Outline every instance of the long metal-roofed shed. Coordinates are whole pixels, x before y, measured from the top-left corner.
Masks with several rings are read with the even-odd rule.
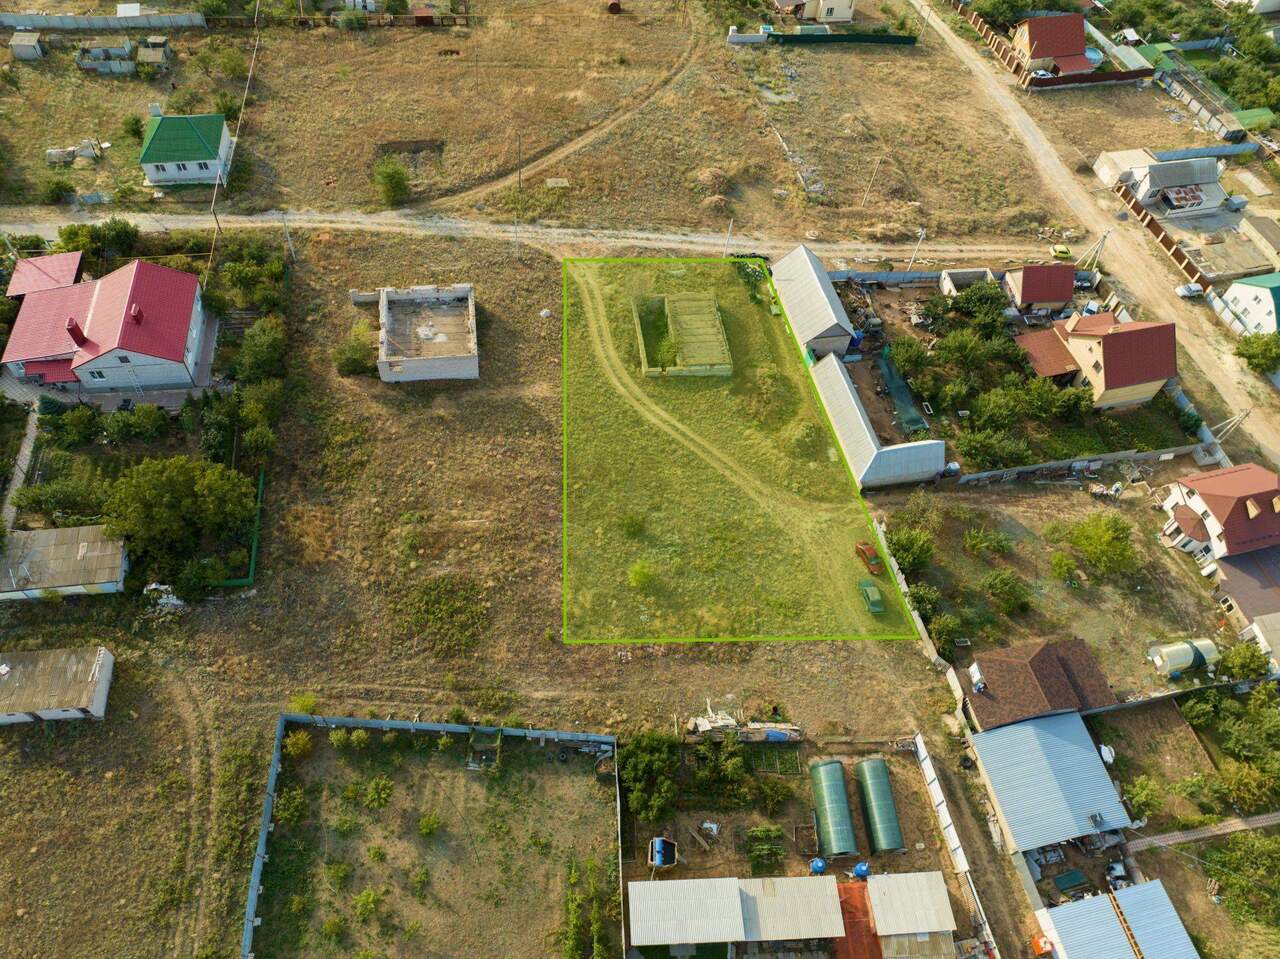
[[[121,592],[128,567],[123,540],[108,535],[104,525],[85,526],[10,532],[0,553],[0,600],[38,599],[51,593],[62,595],[104,594]]]
[[[1132,823],[1081,716],[1075,712],[1041,717],[974,734],[971,739],[980,768],[995,802],[1002,831],[1011,850],[1026,852],[1089,835],[1128,828]]]
[[[849,350],[854,330],[826,270],[816,256],[802,244],[772,266],[773,282],[786,317],[800,346],[816,357],[832,354],[842,358]]]
[[[871,912],[883,959],[954,959],[956,953],[953,934],[957,928],[945,880],[941,872],[874,874],[866,879]]]
[[[940,440],[925,440],[888,446],[882,446],[843,362],[836,355],[827,355],[811,367],[814,382],[841,449],[859,487],[863,489],[927,481],[937,478],[945,468],[945,443]]]
[[[636,881],[627,883],[629,930],[628,941],[632,947],[695,946],[699,944],[773,942],[838,938],[844,936],[844,922],[834,876],[812,876],[757,879],[718,878],[674,880]]]
[[[59,720],[104,717],[114,664],[114,656],[104,647],[79,648],[0,653],[0,726],[43,720]]]
[[[1120,889],[1109,895],[1099,895],[1035,912],[1042,930],[1054,946],[1056,959],[1131,959],[1139,954],[1146,959],[1200,959],[1200,956],[1159,879]]]
[[[836,758],[815,763],[809,770],[814,803],[819,850],[823,857],[832,858],[859,855],[846,786],[843,763]]]
[[[858,762],[853,770],[858,784],[872,853],[905,851],[906,847],[891,787],[888,765],[882,757],[871,757]]]

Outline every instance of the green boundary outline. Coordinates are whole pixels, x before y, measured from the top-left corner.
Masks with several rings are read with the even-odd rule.
[[[809,358],[797,338],[779,297],[766,261],[757,257],[567,257],[562,259],[562,640],[565,645],[637,645],[670,643],[848,641],[853,640],[896,641],[921,639],[913,625],[910,634],[861,634],[629,638],[593,639],[569,639],[568,464],[569,267],[575,263],[616,263],[643,264],[678,263],[753,263],[763,267],[772,298],[786,327],[789,339],[798,351],[809,381],[811,392],[849,480],[854,496],[875,539],[887,556],[888,550],[871,515],[836,435],[828,413],[817,391]],[[908,626],[914,623],[910,609],[894,575],[890,569],[889,579]]]

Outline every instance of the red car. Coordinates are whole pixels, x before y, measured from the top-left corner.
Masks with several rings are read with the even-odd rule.
[[[875,547],[867,541],[862,541],[856,544],[856,552],[871,574],[878,576],[884,573],[884,565]]]

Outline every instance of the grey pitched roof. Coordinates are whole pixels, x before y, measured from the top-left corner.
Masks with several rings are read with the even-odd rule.
[[[101,675],[101,665],[106,652],[103,647],[95,647],[0,653],[0,713],[36,712],[41,710],[87,708],[92,704]]]
[[[1143,955],[1163,959],[1201,959],[1160,880],[1154,880],[1118,890],[1115,894],[1115,905],[1107,895],[1100,895],[1037,912],[1046,933],[1057,943],[1060,959],[1133,959],[1134,953],[1116,912],[1116,905],[1121,910]]]
[[[868,894],[877,934],[883,936],[941,932],[953,932],[957,928],[944,878],[940,871],[875,875],[868,877]]]
[[[1150,187],[1165,189],[1169,188],[1219,182],[1219,176],[1217,162],[1213,157],[1153,163],[1148,169]]]
[[[860,488],[924,481],[934,479],[945,467],[945,443],[939,440],[928,440],[882,447],[854,385],[842,361],[832,353],[813,364],[812,375],[821,401],[831,422],[838,442]]]
[[[823,265],[807,247],[801,245],[776,263],[772,269],[773,281],[783,308],[797,339],[802,346],[825,334],[836,335],[842,331],[851,336],[854,330]]]
[[[1019,850],[1025,851],[1095,833],[1128,827],[1132,824],[1088,731],[1078,712],[1036,718],[976,734],[971,738],[1003,818]]]

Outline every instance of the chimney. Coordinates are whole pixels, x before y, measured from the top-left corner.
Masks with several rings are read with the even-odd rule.
[[[68,317],[66,324],[66,330],[77,346],[83,345],[87,340],[80,325],[74,317]]]
[[[142,320],[142,312],[140,306],[136,301],[130,307],[129,312],[129,316],[135,324],[141,324]]]
[[[163,117],[163,109],[159,103],[150,103],[148,109],[150,117]]]
[[[1081,314],[1075,313],[1067,322],[1065,327],[1068,333],[1074,332],[1081,320]]]
[[[1257,518],[1261,514],[1261,510],[1257,502],[1251,497],[1246,500],[1246,508],[1249,519]]]

